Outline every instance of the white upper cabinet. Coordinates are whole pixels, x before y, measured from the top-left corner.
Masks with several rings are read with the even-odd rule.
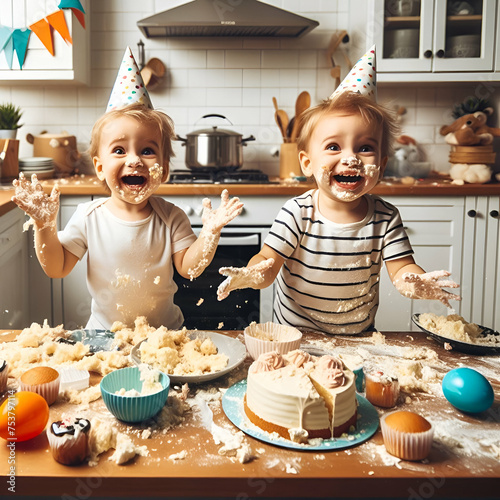
[[[499,31],[496,27],[497,7],[497,0],[470,0],[463,2],[448,0],[372,0],[371,18],[368,24],[370,28],[369,39],[377,45],[377,62],[378,78],[380,82],[403,81],[476,81],[479,75],[500,74],[499,56],[495,52]]]
[[[83,28],[78,20],[70,9],[63,9],[67,27],[72,39],[72,43],[67,43],[55,29],[51,28],[54,51],[54,57],[48,50],[34,32],[31,33],[24,63],[21,70],[15,51],[13,56],[12,69],[8,65],[5,52],[0,52],[0,84],[10,85],[14,82],[43,82],[88,84],[90,80],[90,0],[80,0],[85,12],[86,29]],[[58,10],[57,6],[59,2],[51,0],[0,0],[0,25],[15,29],[24,29],[39,20],[43,19]]]

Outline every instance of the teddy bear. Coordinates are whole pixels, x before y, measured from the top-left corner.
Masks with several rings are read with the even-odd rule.
[[[493,108],[487,108],[483,111],[478,111],[472,114],[468,114],[461,117],[456,120],[451,125],[441,127],[440,134],[444,136],[447,143],[452,145],[459,146],[487,145],[493,143],[493,137],[500,137],[500,128],[490,127],[486,124],[487,117],[493,113]]]

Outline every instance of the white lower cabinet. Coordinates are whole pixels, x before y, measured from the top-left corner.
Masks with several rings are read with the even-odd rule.
[[[458,283],[462,283],[462,246],[465,197],[383,197],[398,208],[414,251],[414,257],[417,264],[427,271],[446,270],[452,273],[451,278]],[[380,303],[376,319],[376,327],[381,331],[408,331],[417,329],[411,322],[412,314],[417,313],[432,312],[438,314],[447,314],[447,308],[438,301],[422,300],[411,300],[401,295],[394,287],[384,266],[381,273],[380,290]],[[452,301],[451,304],[458,314],[461,310],[462,302]]]
[[[77,329],[85,326],[90,316],[91,298],[88,290],[86,281],[87,271],[87,256],[85,255],[82,260],[77,263],[69,275],[62,279],[53,279],[53,302],[54,324],[58,324],[63,323],[66,329]],[[59,227],[64,228],[79,204],[91,201],[92,197],[88,196],[71,196],[62,198],[59,216]]]
[[[452,273],[451,278],[461,285],[455,292],[462,296],[462,302],[451,301],[452,308],[470,321],[500,330],[500,217],[500,201],[498,196],[438,197],[404,197],[384,196],[386,200],[398,207],[415,253],[414,257],[417,263],[427,271],[447,270]],[[1,228],[16,224],[15,235],[19,240],[6,242],[9,237],[4,228],[0,233],[0,253],[2,328],[12,328],[11,322],[21,328],[33,321],[42,322],[46,318],[54,325],[63,323],[68,330],[85,326],[90,314],[90,298],[86,283],[86,257],[79,262],[69,276],[61,280],[51,280],[44,275],[35,256],[32,243],[26,243],[22,231],[22,214],[19,210],[7,213],[11,217],[7,222],[6,215],[0,219]],[[433,312],[437,314],[448,314],[447,308],[438,301],[420,300],[411,300],[400,295],[391,283],[384,265],[381,273],[380,292],[380,303],[375,326],[381,331],[406,331],[418,329],[410,322],[413,313]],[[59,227],[64,227],[80,202],[90,201],[91,197],[62,196]],[[4,283],[28,282],[26,267],[28,259],[30,299],[27,313],[26,286],[6,287]],[[289,197],[270,197],[274,205],[281,206]],[[176,197],[169,197],[170,201],[182,205],[182,200],[176,201]],[[273,210],[273,219],[278,210]]]
[[[496,196],[487,197],[483,196],[467,197],[466,201],[465,212],[463,252],[462,309],[464,317],[475,323],[500,331],[500,208],[500,198]]]
[[[28,278],[27,233],[23,231],[24,215],[21,210],[15,209],[0,217],[0,275],[1,279],[0,294],[0,329],[21,329],[25,327],[28,320],[29,307],[28,286]]]

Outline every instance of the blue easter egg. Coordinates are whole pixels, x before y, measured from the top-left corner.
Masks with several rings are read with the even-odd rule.
[[[444,377],[442,383],[442,388],[444,396],[453,406],[462,411],[472,413],[480,413],[490,408],[494,400],[494,391],[489,381],[480,373],[472,368],[462,367],[449,371]]]

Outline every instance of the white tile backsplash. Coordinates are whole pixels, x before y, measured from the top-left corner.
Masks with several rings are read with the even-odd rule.
[[[257,140],[244,148],[246,168],[260,168],[271,174],[278,173],[278,159],[271,154],[280,146],[281,137],[274,120],[273,95],[281,106],[292,118],[297,95],[304,90],[309,91],[314,105],[334,91],[335,82],[330,75],[331,64],[327,57],[326,49],[335,31],[359,25],[359,19],[353,24],[348,0],[263,0],[270,4],[319,21],[321,25],[305,37],[299,39],[245,38],[145,39],[136,25],[138,20],[184,3],[187,0],[90,0],[91,5],[88,27],[91,44],[91,85],[87,87],[73,87],[65,85],[0,85],[0,102],[11,100],[23,108],[23,127],[20,131],[21,156],[30,156],[33,147],[24,140],[28,132],[36,134],[43,130],[55,133],[65,130],[76,135],[83,148],[87,147],[92,125],[104,110],[125,48],[129,45],[138,59],[137,43],[142,39],[145,44],[145,61],[153,57],[161,59],[168,70],[162,84],[150,92],[154,106],[170,114],[175,123],[176,131],[182,135],[204,126],[199,120],[204,114],[217,113],[227,116],[233,125],[224,125],[245,135],[254,135]],[[462,101],[467,95],[484,95],[493,92],[486,81],[473,85],[384,85],[379,87],[379,99],[392,107],[403,106],[408,110],[401,120],[402,131],[419,141],[436,170],[448,171],[449,147],[439,133],[440,125],[452,122],[451,111],[454,103]],[[347,74],[346,54],[353,64],[365,50],[365,33],[352,28],[349,33],[352,40],[335,54],[335,61],[342,66],[342,77]],[[178,141],[173,145],[177,155],[172,162],[173,168],[184,168],[185,149]]]

